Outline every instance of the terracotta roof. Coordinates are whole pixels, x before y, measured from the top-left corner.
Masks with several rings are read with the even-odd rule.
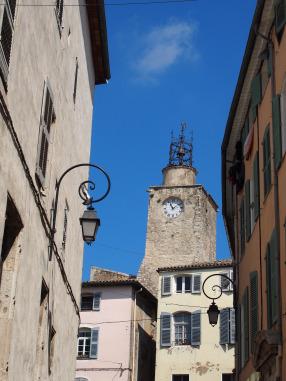
[[[137,276],[124,273],[118,272],[93,266],[91,267],[90,276],[90,281],[94,281],[99,282],[103,281],[103,282],[107,281],[111,281],[136,279],[136,277]]]
[[[186,270],[201,269],[216,268],[225,267],[229,267],[233,266],[233,261],[231,260],[216,260],[218,261],[210,262],[196,262],[190,265],[173,266],[165,267],[158,268],[157,272],[171,271],[169,272],[175,271]]]
[[[94,287],[108,287],[131,286],[138,290],[142,289],[143,293],[151,300],[155,303],[157,303],[157,299],[138,281],[136,277],[131,275],[132,276],[127,277],[127,279],[107,279],[103,280],[103,279],[95,281],[91,281],[83,282],[82,285],[82,289],[86,289]]]

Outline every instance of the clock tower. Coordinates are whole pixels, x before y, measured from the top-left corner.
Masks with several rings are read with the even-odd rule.
[[[187,142],[184,135],[185,125],[182,125],[181,132],[178,139],[173,138],[170,146],[169,163],[163,170],[163,184],[158,186],[150,186],[149,191],[149,203],[146,244],[145,255],[139,270],[138,277],[139,281],[157,297],[158,283],[158,277],[157,268],[171,266],[181,266],[193,264],[197,262],[211,262],[215,260],[216,254],[216,218],[217,206],[215,202],[202,185],[196,183],[196,170],[192,165],[192,140]]]

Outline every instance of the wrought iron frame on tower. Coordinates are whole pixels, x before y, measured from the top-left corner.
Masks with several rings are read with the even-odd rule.
[[[181,123],[181,130],[178,138],[175,138],[172,131],[170,148],[169,155],[169,166],[182,166],[193,167],[193,136],[192,131],[188,142],[185,136],[185,130],[187,127],[187,123]]]

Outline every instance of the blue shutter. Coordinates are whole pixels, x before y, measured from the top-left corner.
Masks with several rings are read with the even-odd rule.
[[[93,310],[98,311],[100,310],[100,305],[101,295],[99,294],[95,294],[93,297]]]
[[[251,220],[250,201],[250,182],[248,179],[245,184],[245,211],[246,237],[247,242],[250,239],[251,235]]]
[[[97,358],[98,350],[98,338],[99,330],[98,328],[95,328],[91,329],[91,339],[90,354],[90,358]]]
[[[160,328],[161,326],[161,346],[163,347],[167,347],[171,346],[171,314],[166,312],[162,312],[161,315]]]
[[[201,344],[201,311],[199,310],[195,311],[191,314],[191,344],[195,346],[197,346]]]
[[[229,327],[229,308],[225,308],[220,311],[220,344],[228,344],[230,340],[229,341],[230,336]]]
[[[201,274],[193,274],[192,277],[192,293],[200,293],[201,291]]]
[[[253,120],[254,121],[256,117],[256,108],[259,103],[260,103],[261,99],[261,76],[259,72],[253,79],[251,85],[251,106],[252,110]]]
[[[234,308],[230,308],[229,310],[230,316],[230,344],[235,344],[236,342],[236,329],[235,314],[235,310]]]
[[[253,173],[254,191],[254,217],[255,221],[257,220],[259,213],[259,170],[259,161],[258,152],[257,152],[254,159],[253,168]]]
[[[162,283],[161,292],[162,296],[170,295],[171,293],[171,276],[163,276],[162,279]]]
[[[250,273],[250,332],[251,344],[251,348],[253,351],[254,339],[256,334],[258,330],[258,284],[257,271]]]
[[[272,234],[270,244],[270,254],[271,282],[271,323],[273,324],[277,321],[278,315],[278,256],[277,237],[277,233],[276,229],[275,229]]]

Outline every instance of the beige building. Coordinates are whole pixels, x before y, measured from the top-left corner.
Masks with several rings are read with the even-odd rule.
[[[213,292],[211,288],[215,285],[222,286],[222,296],[216,301],[220,311],[219,323],[213,328],[209,323],[207,311],[211,302],[202,292],[202,286],[207,277],[214,274],[224,274],[232,278],[232,261],[215,261],[211,262],[199,263],[191,265],[159,268],[159,290],[158,297],[156,359],[155,381],[233,381],[235,332],[235,313],[233,307],[233,295],[231,283],[218,275],[207,280],[205,284],[205,291],[211,296],[218,296],[218,292]]]
[[[0,48],[0,249],[0,381],[56,380],[71,381],[74,377],[76,350],[76,338],[79,321],[79,309],[83,244],[79,219],[83,211],[77,191],[80,182],[87,179],[88,169],[73,171],[63,181],[59,200],[54,248],[51,260],[49,260],[49,238],[51,234],[50,220],[56,181],[66,169],[75,164],[89,162],[94,84],[105,83],[109,75],[104,9],[103,1],[96,7],[64,7],[64,0],[56,1],[49,7],[40,7],[38,1],[29,1],[30,6],[21,6],[23,2],[8,0],[0,8],[1,39]]]

